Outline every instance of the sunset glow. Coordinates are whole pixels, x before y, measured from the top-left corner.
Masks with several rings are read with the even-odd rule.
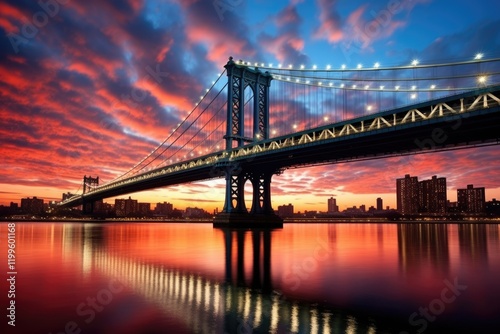
[[[120,3],[97,1],[46,1],[54,5],[45,8],[35,1],[8,1],[0,4],[0,154],[0,205],[8,205],[30,195],[59,202],[64,192],[80,193],[83,175],[99,176],[102,183],[108,182],[128,171],[158,146],[189,113],[224,69],[229,56],[275,66],[312,69],[381,69],[386,66],[417,67],[422,64],[498,58],[500,22],[496,16],[498,5],[494,0],[484,1],[473,9],[467,1],[445,2],[427,0],[401,1],[398,8],[388,8],[386,2],[342,2],[333,0],[256,2],[238,1],[226,8],[216,8],[213,1],[170,1],[166,2],[129,0]],[[334,195],[341,210],[356,205],[375,206],[376,198],[381,197],[385,206],[396,207],[396,179],[409,174],[425,179],[436,175],[447,178],[448,199],[456,202],[456,189],[472,185],[486,188],[486,200],[500,199],[500,180],[498,176],[500,146],[486,147],[286,170],[272,179],[272,206],[292,203],[297,211],[313,210],[326,211],[328,198]],[[172,202],[176,208],[195,206],[208,210],[222,209],[224,198],[224,179],[219,179],[152,190],[129,195],[142,202]],[[273,106],[271,100],[271,117],[278,117],[291,129],[303,127],[285,109],[296,107],[292,101],[284,108]],[[477,84],[488,84],[488,76],[478,65]],[[365,106],[366,112],[377,112],[376,103]],[[444,24],[435,27],[421,23],[439,21]],[[248,183],[246,199],[251,200],[251,188]],[[337,116],[333,114],[323,122],[335,121]],[[204,154],[208,148],[204,148],[192,154]],[[430,82],[426,87],[442,88]],[[421,93],[412,93],[411,98],[417,98]],[[371,87],[382,90],[384,86]]]

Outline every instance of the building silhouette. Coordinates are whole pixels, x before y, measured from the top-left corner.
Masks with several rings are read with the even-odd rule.
[[[44,211],[44,200],[42,199],[38,199],[37,197],[29,198],[30,197],[21,199],[21,209],[22,213],[29,214],[42,214]]]
[[[407,173],[404,178],[396,179],[397,193],[397,211],[402,214],[418,214],[419,190],[418,177],[412,177]]]
[[[336,204],[336,199],[332,197],[328,199],[328,208],[327,212],[330,213],[335,213],[339,212],[339,208]]]
[[[483,213],[485,210],[485,187],[474,188],[472,184],[468,185],[466,189],[457,189],[457,204],[459,212],[468,213]]]
[[[130,195],[128,199],[115,199],[115,208],[116,216],[119,217],[125,217],[129,216],[134,215],[139,212],[138,211],[138,201],[133,199],[131,199]]]
[[[438,178],[434,175],[431,179],[422,181],[419,182],[419,211],[423,213],[439,213],[443,214],[446,213],[447,199],[446,178],[442,177]]]
[[[376,203],[376,210],[378,211],[382,211],[383,209],[383,202],[382,198],[377,198]]]
[[[293,216],[294,212],[294,208],[292,204],[287,204],[289,205],[284,205],[278,206],[278,216],[282,217],[283,218],[288,218]]]
[[[403,178],[397,179],[397,211],[402,214],[435,213],[443,214],[446,213],[447,199],[446,178],[434,176],[428,180],[418,181],[418,177],[412,177],[408,174]]]
[[[157,203],[155,208],[154,213],[158,215],[162,215],[167,216],[172,214],[173,210],[173,204],[172,204],[168,202],[165,202],[161,203]]]

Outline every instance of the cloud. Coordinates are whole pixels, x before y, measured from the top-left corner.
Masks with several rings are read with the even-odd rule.
[[[317,39],[325,39],[331,43],[336,43],[340,41],[344,38],[344,33],[342,28],[343,24],[342,21],[341,16],[337,10],[336,11],[337,0],[318,0],[316,1],[319,13],[319,27],[317,27],[312,36]]]
[[[280,63],[302,64],[306,64],[309,62],[309,58],[303,53],[305,42],[300,33],[300,27],[302,23],[302,20],[297,9],[295,1],[293,1],[269,20],[276,26],[277,31],[275,35],[272,35],[268,33],[261,33],[258,37],[258,39],[267,52],[272,54]]]

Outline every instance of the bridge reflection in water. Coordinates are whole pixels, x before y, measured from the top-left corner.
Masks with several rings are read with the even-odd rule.
[[[195,333],[355,333],[376,333],[374,325],[366,324],[354,317],[303,302],[286,300],[281,294],[272,291],[271,274],[271,230],[248,231],[223,229],[225,249],[225,282],[210,279],[198,273],[193,273],[183,269],[173,269],[161,264],[150,263],[123,255],[114,254],[107,249],[104,242],[96,242],[96,237],[102,233],[100,225],[83,234],[91,239],[84,238],[83,244],[84,264],[84,271],[95,270],[111,278],[117,278],[126,286],[152,303],[168,315],[182,320]],[[251,282],[246,282],[246,277],[244,261],[245,257],[245,236],[251,233],[252,247],[252,265]]]

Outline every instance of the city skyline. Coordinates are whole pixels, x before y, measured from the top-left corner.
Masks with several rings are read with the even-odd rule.
[[[423,63],[472,59],[477,52],[488,58],[498,57],[500,21],[488,7],[495,8],[495,1],[486,1],[480,6],[472,6],[466,1],[418,1],[398,1],[398,8],[389,8],[389,3],[318,1],[277,1],[266,5],[257,1],[247,1],[225,8],[214,7],[212,2],[126,3],[120,8],[101,3],[69,3],[47,8],[36,3],[8,2],[0,4],[0,32],[1,38],[0,65],[1,81],[0,136],[3,167],[0,173],[0,204],[6,205],[23,197],[35,196],[52,200],[60,199],[60,193],[77,192],[84,175],[99,176],[102,184],[125,172],[148,154],[185,115],[204,90],[221,71],[229,56],[273,63],[338,66],[342,64],[354,68],[359,64],[371,65],[378,61],[385,66],[407,64],[416,59]],[[344,199],[337,204],[343,209],[382,198],[385,206],[396,207],[394,175],[412,174],[424,178],[438,175],[447,177],[450,200],[456,201],[456,190],[470,184],[485,187],[487,200],[500,197],[500,186],[497,175],[499,147],[487,147],[288,170],[273,177],[272,198],[274,207],[293,202],[298,210],[323,210],[325,198],[332,196]],[[224,198],[224,179],[131,194],[144,202],[170,202],[185,208],[195,202],[208,211],[222,207]],[[36,29],[27,34],[29,24],[35,25]],[[36,21],[45,14],[47,21]],[[432,25],[433,20],[439,20],[440,25]],[[318,21],[306,19],[318,16]],[[446,17],[438,14],[445,11]]]
[[[430,179],[419,179],[419,176],[412,176],[407,173],[404,177],[396,178],[396,189],[394,195],[396,199],[396,206],[391,206],[386,204],[383,198],[379,197],[370,199],[371,201],[342,206],[338,206],[337,199],[332,196],[324,199],[323,207],[319,209],[300,206],[302,209],[295,210],[297,203],[275,203],[275,212],[279,212],[282,208],[286,214],[303,212],[334,213],[344,212],[354,209],[359,209],[363,212],[368,209],[380,211],[393,210],[403,214],[430,213],[447,213],[449,208],[459,208],[460,212],[478,213],[484,211],[485,202],[497,201],[496,197],[487,198],[485,188],[468,184],[449,192],[446,186],[447,181],[445,177],[433,175]],[[115,211],[119,202],[123,206],[127,202],[136,202],[132,204],[137,210],[128,208],[126,212],[140,212],[145,210],[138,209],[146,204],[150,211],[156,211],[159,207],[163,212],[165,204],[170,208],[166,211],[179,210],[186,210],[193,207],[192,204],[185,207],[177,207],[169,202],[143,202],[129,195],[115,197],[111,199],[105,199],[97,202],[101,203],[99,207],[103,205],[111,205]],[[0,204],[5,207],[12,206],[23,208],[23,201],[30,200],[30,196],[11,202],[7,205]],[[475,200],[467,204],[470,195],[474,198],[479,197],[483,204],[481,208],[477,209]],[[32,199],[42,203],[37,206],[43,207],[44,199],[32,195]],[[199,207],[207,212],[219,212],[221,208],[217,207],[209,210],[201,206]],[[62,193],[62,200],[71,197],[71,193]],[[52,205],[61,201],[50,200],[44,204]],[[405,196],[412,196],[416,197],[404,200]],[[474,209],[470,210],[467,205],[473,205]],[[155,204],[155,208],[150,207]],[[193,208],[198,209],[198,205]],[[403,184],[405,188],[401,189]],[[125,210],[124,206],[121,210]]]

